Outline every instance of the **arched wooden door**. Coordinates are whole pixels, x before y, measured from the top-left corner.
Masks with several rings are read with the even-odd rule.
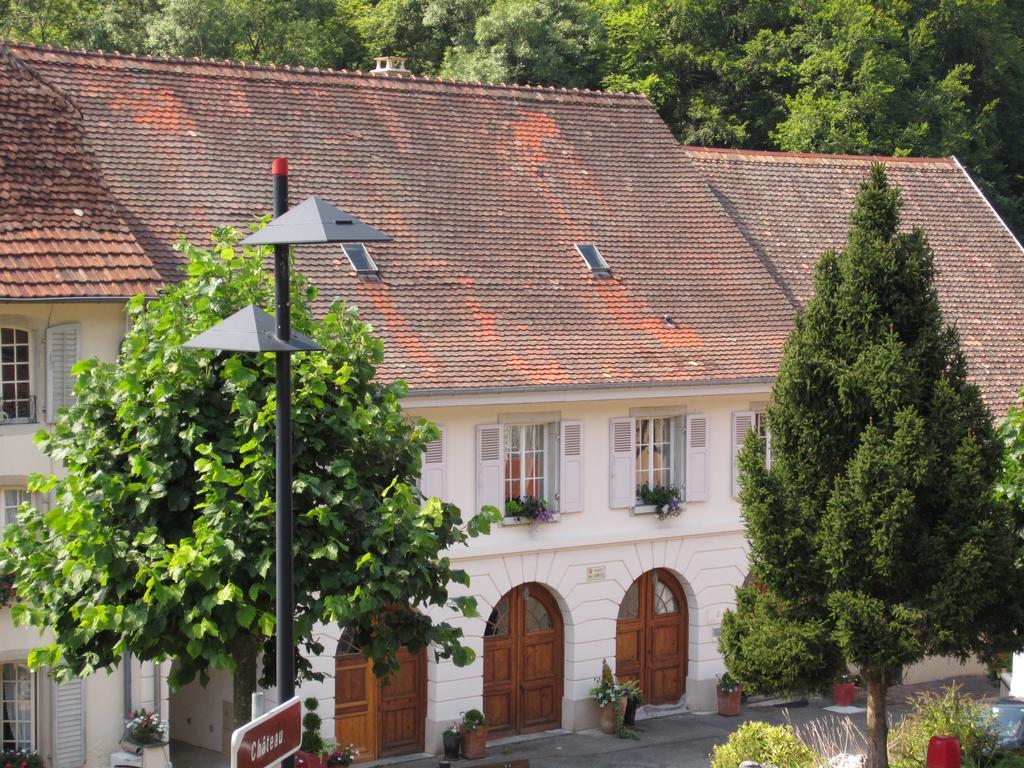
[[[541,584],[531,583],[514,588],[502,598],[492,611],[485,630],[483,708],[489,722],[489,733],[496,736],[560,728],[563,678],[563,649],[564,637],[562,617],[555,600]]]
[[[688,611],[684,593],[677,579],[664,569],[656,569],[645,573],[631,585],[620,606],[616,634],[616,673],[618,677],[638,681],[648,704],[676,703],[685,691]]]
[[[384,684],[373,674],[372,666],[357,648],[347,643],[343,637],[336,656],[335,711],[335,737],[340,745],[354,744],[359,752],[359,762],[390,756],[424,751],[424,727],[426,711],[426,656],[423,650],[415,654],[403,650],[397,655],[402,668]]]

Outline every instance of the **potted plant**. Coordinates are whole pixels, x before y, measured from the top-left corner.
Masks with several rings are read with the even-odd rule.
[[[719,677],[716,689],[718,714],[724,716],[736,716],[740,714],[740,707],[742,692],[740,684],[727,672]]]
[[[315,697],[309,697],[304,700],[304,706],[307,711],[302,720],[303,729],[299,751],[296,754],[296,768],[323,768],[323,757],[328,751],[320,732],[322,720],[317,713],[319,702]]]
[[[2,756],[3,761],[0,765],[6,766],[9,765],[15,768],[44,768],[44,764],[38,752],[29,750],[20,750],[8,749],[3,751]]]
[[[623,715],[623,724],[628,727],[635,727],[636,715],[637,709],[644,704],[645,700],[641,689],[638,682],[633,679],[621,684],[622,689],[626,695],[626,704]]]
[[[143,768],[162,768],[169,758],[165,753],[168,742],[168,729],[166,721],[162,720],[155,712],[144,709],[140,709],[132,712],[126,724],[125,729],[124,741],[136,747],[136,751],[142,755],[143,763]]]
[[[461,744],[461,740],[460,723],[454,721],[443,733],[444,757],[451,759],[458,759],[460,754]]]
[[[834,703],[838,706],[851,706],[856,697],[858,690],[858,677],[845,673],[838,677],[832,688]]]
[[[554,517],[545,500],[534,496],[521,496],[510,499],[505,502],[505,517],[524,518],[530,520],[531,530],[535,530],[539,524],[552,521]]]
[[[324,765],[328,768],[348,768],[360,754],[355,748],[354,744],[350,744],[341,749],[336,748],[327,754],[323,761]]]
[[[463,757],[470,759],[483,758],[486,754],[487,728],[488,722],[484,714],[480,710],[472,709],[464,713],[461,725],[461,747]]]
[[[602,732],[608,734],[617,734],[623,723],[623,716],[628,696],[626,687],[618,683],[615,679],[606,660],[603,660],[601,677],[597,679],[597,685],[590,690],[590,695],[597,703],[599,707],[599,726]]]
[[[674,486],[656,486],[652,488],[647,484],[642,484],[639,489],[638,493],[640,501],[645,505],[654,505],[654,511],[659,520],[664,520],[670,517],[676,517],[680,515],[682,510],[682,499],[678,488]]]

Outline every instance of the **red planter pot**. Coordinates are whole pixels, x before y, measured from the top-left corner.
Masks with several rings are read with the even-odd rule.
[[[461,748],[463,757],[469,759],[483,758],[486,754],[487,726],[480,726],[475,729],[462,731]]]
[[[736,716],[740,715],[742,690],[738,688],[730,693],[725,693],[716,688],[717,698],[718,714],[722,716]]]
[[[295,764],[296,768],[325,768],[324,756],[298,751],[295,757]]]
[[[858,689],[855,683],[849,682],[847,683],[838,683],[833,685],[833,697],[836,706],[848,706],[852,705],[857,695]]]

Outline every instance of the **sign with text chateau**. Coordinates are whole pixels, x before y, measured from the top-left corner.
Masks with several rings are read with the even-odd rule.
[[[232,732],[231,768],[267,768],[298,751],[301,741],[301,707],[299,698],[295,697]]]

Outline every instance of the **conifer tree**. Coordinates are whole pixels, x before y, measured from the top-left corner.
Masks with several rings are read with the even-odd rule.
[[[887,767],[885,695],[904,667],[931,655],[982,656],[1021,649],[1023,579],[1016,563],[1019,548],[1012,511],[992,493],[999,471],[1001,449],[989,413],[968,373],[955,330],[944,324],[935,289],[932,254],[922,231],[900,232],[900,191],[888,184],[883,165],[875,165],[855,202],[846,249],[822,255],[815,272],[815,291],[787,342],[768,412],[770,462],[756,433],[749,434],[741,453],[741,504],[751,549],[751,585],[737,590],[737,608],[724,618],[721,645],[728,669],[750,690],[821,689],[850,664],[860,669],[868,688],[868,768]]]

